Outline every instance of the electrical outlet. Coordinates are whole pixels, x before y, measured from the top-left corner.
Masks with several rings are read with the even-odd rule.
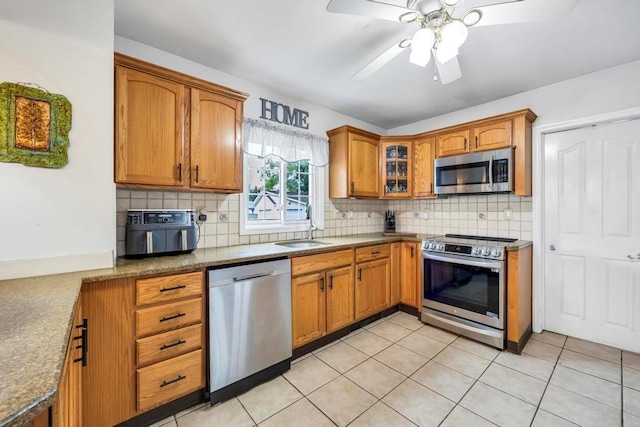
[[[423,211],[422,213],[422,217],[424,220],[428,220],[429,218],[429,212],[427,211]]]
[[[511,208],[505,208],[503,211],[505,221],[506,220],[511,220],[513,215],[512,214],[513,212]]]
[[[228,218],[227,214],[225,213],[220,213],[218,217],[219,221],[222,222],[226,222]]]

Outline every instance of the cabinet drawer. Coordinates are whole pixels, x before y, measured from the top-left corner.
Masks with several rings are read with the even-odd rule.
[[[379,245],[369,246],[367,247],[357,248],[355,253],[356,263],[368,261],[376,259],[385,258],[390,256],[390,244],[381,244]]]
[[[301,257],[293,258],[291,262],[292,271],[292,275],[295,276],[328,269],[345,265],[349,265],[353,263],[353,251],[349,249],[348,250],[344,250],[325,253]]]
[[[141,365],[164,360],[197,349],[202,348],[202,323],[194,325],[140,339],[136,340],[136,346],[137,364]]]
[[[197,296],[202,294],[203,286],[203,272],[193,272],[191,273],[179,274],[175,275],[149,278],[136,280],[136,304],[141,305],[159,302],[163,302],[190,296]]]
[[[136,336],[142,336],[162,332],[178,328],[187,325],[200,322],[202,321],[202,298],[199,298],[186,301],[168,304],[151,308],[136,310]]]
[[[137,405],[139,411],[145,411],[185,395],[204,386],[203,350],[197,350],[192,352],[137,370]]]

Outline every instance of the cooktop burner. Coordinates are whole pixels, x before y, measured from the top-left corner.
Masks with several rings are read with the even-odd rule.
[[[516,241],[518,239],[483,236],[476,236],[453,234],[445,234],[447,235],[423,240],[422,250],[426,252],[447,253],[481,258],[498,259],[504,259],[505,246]]]

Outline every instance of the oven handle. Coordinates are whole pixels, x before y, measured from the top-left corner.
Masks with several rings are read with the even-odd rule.
[[[429,259],[437,261],[454,263],[459,264],[477,267],[504,269],[504,261],[497,260],[477,259],[470,259],[467,257],[460,256],[453,254],[448,254],[444,255],[422,252],[423,259]]]

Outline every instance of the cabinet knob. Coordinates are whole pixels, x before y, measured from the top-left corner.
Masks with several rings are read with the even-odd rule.
[[[324,276],[320,277],[320,289],[323,293],[324,291]]]
[[[475,136],[475,147],[477,151],[478,148],[478,136]]]
[[[333,275],[330,275],[329,278],[329,289],[332,290],[333,288]]]
[[[355,193],[355,183],[352,181],[350,185],[351,187],[351,193]]]
[[[362,279],[362,268],[359,268],[358,271],[358,280],[361,281]]]
[[[464,138],[464,149],[466,152],[467,148],[467,138]]]
[[[177,167],[178,175],[178,181],[181,182],[182,182],[182,163],[179,163]]]
[[[199,167],[200,166],[196,165],[195,170],[195,182],[198,183],[199,181]]]

